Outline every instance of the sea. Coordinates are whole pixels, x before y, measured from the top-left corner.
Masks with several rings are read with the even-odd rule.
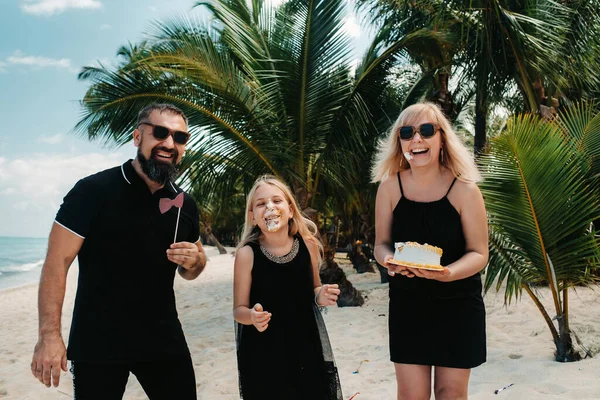
[[[47,238],[38,238],[10,237],[0,236],[0,290],[18,286],[33,282],[37,282],[40,276],[41,270],[46,253],[48,240]]]

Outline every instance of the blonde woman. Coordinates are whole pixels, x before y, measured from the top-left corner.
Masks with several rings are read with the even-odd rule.
[[[240,391],[243,400],[264,399],[298,399],[343,400],[337,372],[324,323],[317,307],[335,305],[340,291],[337,285],[321,285],[318,270],[322,249],[316,225],[300,213],[299,208],[289,188],[281,181],[271,176],[263,176],[256,181],[248,196],[245,225],[236,255],[234,267],[234,318],[237,323],[236,335]]]
[[[380,182],[376,202],[376,227],[375,256],[379,263],[387,268],[390,276],[389,291],[389,333],[390,355],[396,371],[398,399],[429,400],[431,396],[432,379],[436,399],[467,399],[470,370],[486,361],[485,311],[481,293],[482,287],[479,273],[486,265],[488,258],[488,237],[486,213],[482,196],[476,184],[480,177],[471,156],[454,132],[449,122],[436,105],[429,103],[411,105],[402,112],[393,126],[386,141],[382,141],[372,174],[373,182]],[[391,264],[394,243],[408,241],[441,247],[443,271],[432,271]]]

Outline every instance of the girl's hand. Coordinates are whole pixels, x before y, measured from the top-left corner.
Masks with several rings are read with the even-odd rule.
[[[268,324],[271,318],[271,313],[263,311],[263,306],[259,303],[254,305],[251,311],[251,319],[252,323],[259,332],[263,332],[268,328]]]
[[[329,306],[336,305],[338,297],[340,293],[339,286],[336,284],[324,284],[319,291],[317,295],[316,301],[318,306]]]
[[[443,270],[436,271],[432,270],[428,270],[416,268],[412,268],[408,267],[407,269],[411,271],[411,273],[420,278],[436,280],[444,282],[450,281],[451,270],[445,266]]]
[[[408,267],[391,263],[387,262],[391,259],[393,259],[393,255],[391,254],[384,257],[384,265],[388,270],[388,275],[393,276],[395,276],[395,274],[400,274],[409,278],[411,278],[415,276],[415,274],[408,269]]]

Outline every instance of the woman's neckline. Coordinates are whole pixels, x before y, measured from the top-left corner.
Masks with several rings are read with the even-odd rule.
[[[422,204],[431,204],[440,202],[444,200],[448,200],[446,195],[439,199],[430,201],[418,201],[410,199],[403,195],[402,194],[400,200],[404,199],[409,202],[413,203]]]

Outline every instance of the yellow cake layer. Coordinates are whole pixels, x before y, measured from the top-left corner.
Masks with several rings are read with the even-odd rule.
[[[442,270],[445,268],[444,267],[440,265],[420,264],[412,262],[401,260],[390,259],[388,262],[398,265],[417,268],[432,269],[438,270]]]

